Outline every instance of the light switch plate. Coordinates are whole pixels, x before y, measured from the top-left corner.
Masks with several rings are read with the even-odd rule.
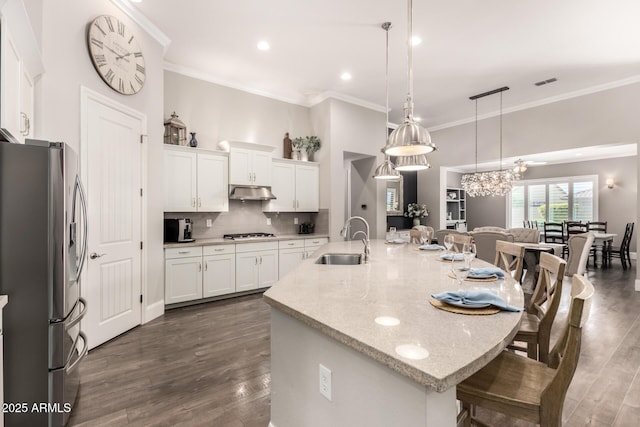
[[[212,227],[212,219],[206,219],[206,227]]]
[[[319,385],[320,393],[324,396],[330,401],[332,401],[332,381],[331,376],[332,374],[330,369],[319,363]]]
[[[294,217],[294,225],[297,225],[299,223],[298,218],[299,217]]]
[[[271,225],[271,218],[267,218],[266,220],[266,224],[269,225]]]

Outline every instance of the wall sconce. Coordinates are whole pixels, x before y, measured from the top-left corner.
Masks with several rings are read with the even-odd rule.
[[[607,178],[606,181],[607,186],[609,189],[613,189],[614,185],[614,179],[612,178]]]

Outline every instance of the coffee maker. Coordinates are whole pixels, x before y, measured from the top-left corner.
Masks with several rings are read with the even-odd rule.
[[[175,243],[192,242],[196,240],[192,238],[192,223],[190,218],[183,218],[173,219],[164,219],[164,243]]]

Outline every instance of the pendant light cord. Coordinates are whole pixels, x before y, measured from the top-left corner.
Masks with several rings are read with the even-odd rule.
[[[412,0],[408,0],[408,41],[407,39],[408,47],[408,81],[407,110],[406,117],[412,117],[413,113],[413,102],[412,98],[413,86],[413,75],[412,68],[413,64],[412,51]]]
[[[385,111],[386,115],[385,128],[385,144],[388,139],[389,109],[389,30],[391,27],[391,22],[385,22],[382,26],[386,33],[386,55],[385,60],[386,64],[385,69],[386,96],[386,106]],[[389,160],[389,156],[385,154],[385,158]]]
[[[502,118],[503,98],[503,92],[500,92],[500,171],[502,171],[502,122]]]
[[[478,101],[479,100],[475,99],[475,173],[479,172],[478,171],[477,164],[478,166]]]

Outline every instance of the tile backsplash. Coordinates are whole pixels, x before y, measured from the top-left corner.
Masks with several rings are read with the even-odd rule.
[[[225,234],[256,232],[272,233],[276,235],[283,235],[298,234],[298,225],[294,225],[294,218],[298,217],[298,223],[311,222],[315,224],[315,233],[328,234],[328,209],[322,209],[317,213],[308,213],[292,212],[282,213],[262,212],[262,201],[249,201],[229,200],[229,212],[195,212],[179,213],[173,212],[164,214],[164,218],[192,218],[192,237],[196,239],[213,238],[221,238]],[[212,223],[211,227],[206,226],[207,219],[211,219]],[[267,225],[267,218],[271,218],[271,225]]]

